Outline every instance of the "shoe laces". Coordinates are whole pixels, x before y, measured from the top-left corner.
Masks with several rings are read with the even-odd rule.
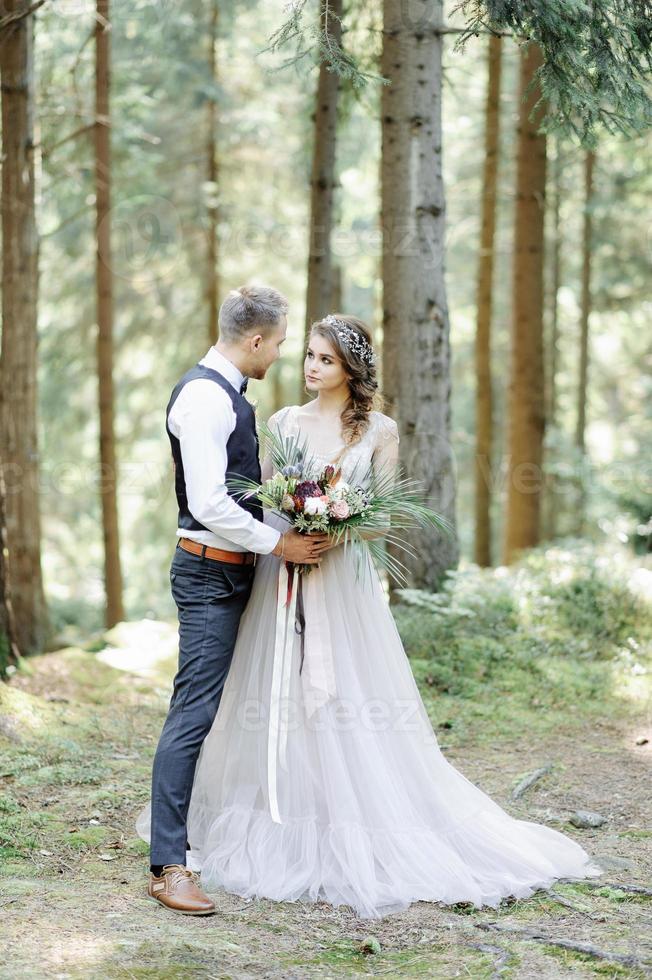
[[[189,878],[197,884],[198,878],[197,874],[186,867],[178,864],[173,864],[164,866],[162,871],[162,875],[170,875],[174,878],[180,878],[185,877]]]

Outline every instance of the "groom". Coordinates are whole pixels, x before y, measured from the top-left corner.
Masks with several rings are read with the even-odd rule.
[[[252,588],[256,554],[272,553],[294,563],[317,563],[328,544],[327,534],[304,536],[291,529],[284,534],[263,522],[262,508],[254,498],[237,501],[225,484],[233,476],[259,481],[261,477],[254,409],[244,396],[249,378],[263,379],[272,363],[278,359],[287,328],[287,300],[273,288],[251,286],[231,291],[219,310],[219,340],[196,365],[184,374],[174,388],[165,413],[175,471],[175,490],[179,508],[177,544],[170,571],[171,588],[179,616],[179,661],[170,705],[153,762],[149,897],[175,912],[201,916],[215,911],[214,904],[199,887],[196,876],[185,865],[188,846],[186,824],[195,770],[201,746],[212,725],[230,667],[240,620]]]

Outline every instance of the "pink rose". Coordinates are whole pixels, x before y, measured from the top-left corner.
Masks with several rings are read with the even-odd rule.
[[[350,516],[350,509],[348,503],[344,500],[338,500],[331,503],[330,512],[333,517],[338,520],[343,520]]]

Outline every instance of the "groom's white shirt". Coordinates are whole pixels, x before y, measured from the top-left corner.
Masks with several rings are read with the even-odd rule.
[[[233,551],[250,551],[266,554],[272,551],[281,535],[280,531],[257,520],[228,494],[225,482],[227,459],[226,444],[236,425],[236,418],[230,398],[221,386],[208,379],[194,379],[184,386],[169,413],[168,424],[171,432],[179,439],[189,508],[194,518],[211,530],[187,530],[179,527],[176,534],[210,546]],[[218,371],[239,393],[244,376],[236,366],[212,346],[199,363]]]

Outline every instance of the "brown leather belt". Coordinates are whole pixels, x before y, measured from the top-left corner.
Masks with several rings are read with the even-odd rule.
[[[215,560],[237,564],[255,564],[256,560],[256,553],[250,552],[236,552],[228,551],[204,545],[187,538],[180,538],[178,542],[179,546],[189,552],[204,557]]]

